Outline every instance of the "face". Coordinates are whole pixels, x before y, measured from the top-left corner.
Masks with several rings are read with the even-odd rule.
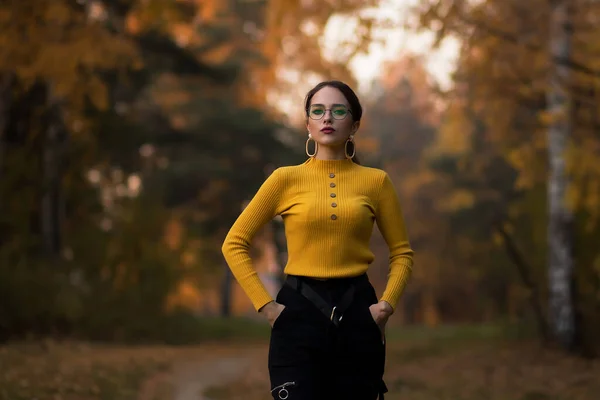
[[[335,88],[331,87],[324,87],[315,94],[312,99],[309,110],[309,116],[307,124],[307,128],[312,137],[319,145],[330,146],[342,146],[351,134],[352,135],[358,130],[359,122],[354,122],[351,113],[349,104],[342,92]],[[319,119],[312,119],[315,117],[322,117]],[[342,117],[344,119],[336,119]]]

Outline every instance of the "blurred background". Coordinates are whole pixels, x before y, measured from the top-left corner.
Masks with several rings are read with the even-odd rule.
[[[248,200],[276,167],[304,162],[305,131],[302,103],[306,91],[323,79],[341,79],[356,89],[366,112],[356,142],[362,164],[387,170],[397,187],[415,254],[414,275],[390,323],[390,374],[412,361],[433,360],[426,369],[400,369],[390,385],[390,398],[418,398],[489,399],[502,392],[506,399],[587,399],[600,393],[598,364],[592,360],[600,350],[600,157],[600,3],[592,0],[138,0],[6,0],[0,4],[0,342],[0,399],[65,398],[135,398],[149,375],[173,389],[155,397],[186,400],[205,397],[178,397],[182,388],[168,379],[175,359],[205,359],[207,341],[217,346],[210,356],[222,361],[221,352],[244,353],[241,344],[251,342],[260,359],[258,375],[243,387],[246,399],[254,386],[266,393],[264,351],[269,330],[231,276],[221,254],[222,240]],[[507,377],[495,381],[497,365],[504,365],[496,342],[471,365],[479,388],[467,395],[447,389],[458,381],[444,365],[448,338],[462,337],[473,345],[509,335],[513,366],[534,363],[559,369],[535,374],[535,388],[507,394],[501,390],[517,387]],[[33,385],[32,365],[50,369],[77,353],[89,361],[95,352],[145,360],[116,373],[119,379],[82,378],[85,395],[52,379],[44,388]],[[273,295],[278,291],[287,254],[281,219],[275,219],[256,236],[252,255],[259,274]],[[380,294],[386,282],[388,248],[376,228],[371,244],[377,258],[368,274]],[[449,381],[432,391],[415,375],[436,367]],[[210,398],[237,398],[241,392],[215,388]],[[245,365],[240,357],[214,373]],[[112,356],[99,363],[111,375]],[[218,376],[204,379],[213,386],[226,381]],[[130,346],[144,346],[143,358]],[[548,381],[565,384],[549,390]]]

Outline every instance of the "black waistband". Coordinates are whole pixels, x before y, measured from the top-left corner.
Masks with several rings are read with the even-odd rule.
[[[366,273],[360,275],[352,277],[330,278],[325,279],[315,278],[305,276],[293,275],[288,275],[286,280],[297,280],[310,285],[325,288],[333,288],[342,287],[346,286],[353,285],[360,287],[362,285],[370,285],[370,282]]]

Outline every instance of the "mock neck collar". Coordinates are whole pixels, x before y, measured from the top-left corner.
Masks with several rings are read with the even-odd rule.
[[[308,167],[325,172],[339,172],[351,169],[354,165],[354,162],[350,159],[328,160],[324,160],[318,159],[314,157],[310,157],[304,164]]]

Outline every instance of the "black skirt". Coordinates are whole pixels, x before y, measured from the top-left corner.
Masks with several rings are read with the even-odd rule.
[[[376,293],[365,274],[355,278],[331,279],[323,281],[302,277],[289,277],[296,285],[284,284],[278,294],[276,301],[286,306],[275,322],[271,333],[268,363],[271,385],[271,393],[274,399],[309,400],[343,399],[348,400],[374,400],[387,391],[383,379],[385,360],[385,343],[381,330],[372,317],[369,309],[370,305],[377,303]],[[345,310],[331,312],[324,310],[323,302],[327,303],[331,309],[343,302]],[[298,284],[304,287],[308,286],[310,290],[300,290]],[[315,296],[319,296],[321,303],[315,301]]]

